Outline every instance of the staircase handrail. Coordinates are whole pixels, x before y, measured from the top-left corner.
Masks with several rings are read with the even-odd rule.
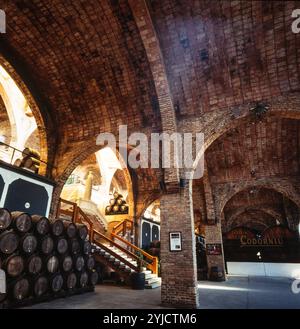
[[[133,221],[132,221],[128,219],[125,219],[123,220],[113,227],[112,232],[112,233],[119,234],[123,229],[123,235],[125,232],[127,227],[127,223],[131,224],[130,225],[131,235],[133,232]]]
[[[149,260],[150,260],[150,263],[147,262],[147,267],[152,270],[152,271],[154,274],[158,274],[158,258],[149,254],[142,249],[141,249],[128,241],[125,239],[114,233],[111,233],[112,236],[117,239],[126,244],[130,247],[136,251],[140,253]]]
[[[121,260],[123,263],[135,271],[138,271],[138,268],[127,260],[112,250],[105,245],[98,241],[94,239],[94,240],[97,244],[101,246],[102,250],[103,249],[113,256],[117,259]],[[136,256],[133,254],[132,254],[125,249],[120,246],[119,246],[116,244],[111,240],[97,230],[93,230],[93,236],[98,235],[102,238],[112,243],[116,246],[121,250],[132,257]]]

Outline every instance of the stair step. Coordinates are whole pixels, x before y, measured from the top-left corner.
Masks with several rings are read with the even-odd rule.
[[[159,288],[161,286],[161,282],[156,282],[152,284],[147,285],[149,284],[146,284],[145,287],[147,289],[152,289]]]
[[[147,279],[145,280],[145,284],[147,285],[151,284],[150,285],[154,283],[159,282],[161,283],[161,279],[157,277],[155,278]]]
[[[152,273],[145,273],[145,278],[146,280],[154,278],[157,278],[157,275]]]
[[[145,288],[148,289],[153,289],[157,288],[161,286],[161,278],[159,277],[155,278],[149,280],[146,280],[145,284]]]

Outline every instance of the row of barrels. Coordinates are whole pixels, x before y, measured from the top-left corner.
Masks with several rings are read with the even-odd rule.
[[[51,295],[58,293],[62,290],[71,291],[78,288],[93,287],[98,281],[98,273],[95,269],[95,260],[91,253],[91,244],[87,239],[88,231],[85,225],[79,224],[75,224],[69,221],[58,220],[51,222],[48,218],[41,216],[31,216],[25,213],[17,212],[10,213],[7,209],[0,209],[0,268],[5,271],[6,275],[8,293],[5,296],[0,294],[0,302],[6,298],[9,300],[18,301],[23,300],[28,297],[40,297],[46,294]]]

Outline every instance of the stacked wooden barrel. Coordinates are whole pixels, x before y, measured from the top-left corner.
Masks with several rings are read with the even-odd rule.
[[[105,209],[106,216],[107,215],[127,214],[128,214],[129,207],[128,206],[122,195],[117,192],[114,192],[113,197],[114,198],[110,199],[109,204]]]
[[[75,224],[69,221],[63,221],[59,219],[52,222],[45,217],[18,212],[14,212],[10,213],[7,209],[0,208],[0,268],[5,271],[6,277],[7,295],[0,294],[0,304],[4,303],[8,305],[20,302],[30,298],[32,302],[39,301],[41,297],[54,297],[60,293],[65,293],[84,292],[85,288],[93,288],[98,281],[98,272],[94,270],[95,264],[95,260],[91,253],[91,245],[87,238],[88,231],[85,225],[79,224]]]
[[[20,165],[20,167],[28,169],[36,173],[38,173],[41,161],[41,157],[39,152],[33,149],[27,147],[27,148],[24,149],[22,153],[22,159]]]

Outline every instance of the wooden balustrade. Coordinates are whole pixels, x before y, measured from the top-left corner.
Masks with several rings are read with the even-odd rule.
[[[72,217],[72,221],[75,223],[87,223],[89,231],[89,237],[90,241],[100,246],[104,250],[108,252],[113,256],[117,258],[122,258],[122,262],[132,269],[138,272],[138,268],[116,253],[109,248],[103,243],[99,240],[104,240],[109,243],[110,246],[114,246],[121,251],[134,260],[138,261],[139,257],[137,253],[141,254],[145,259],[142,263],[154,274],[158,274],[158,258],[149,254],[143,250],[139,248],[125,239],[118,235],[123,229],[124,234],[129,226],[126,225],[130,224],[131,235],[133,232],[133,222],[127,219],[126,219],[119,223],[114,227],[110,238],[106,236],[100,232],[94,229],[93,223],[90,219],[82,210],[76,203],[66,200],[60,198],[57,213],[57,219],[61,213],[69,212],[62,209],[60,204],[64,203],[73,206]],[[129,247],[131,251],[116,243],[115,239],[120,241]]]
[[[154,274],[158,274],[158,258],[149,254],[123,238],[113,233],[112,232],[112,236],[117,239],[126,244],[133,250],[143,255],[146,259],[147,264],[147,268],[151,270]],[[147,262],[147,260],[150,260],[150,263]]]
[[[113,227],[112,233],[116,234],[120,234],[118,233],[122,232],[124,237],[126,233],[127,232],[127,228],[131,229],[130,230],[131,236],[133,233],[133,222],[131,220],[125,219]]]

